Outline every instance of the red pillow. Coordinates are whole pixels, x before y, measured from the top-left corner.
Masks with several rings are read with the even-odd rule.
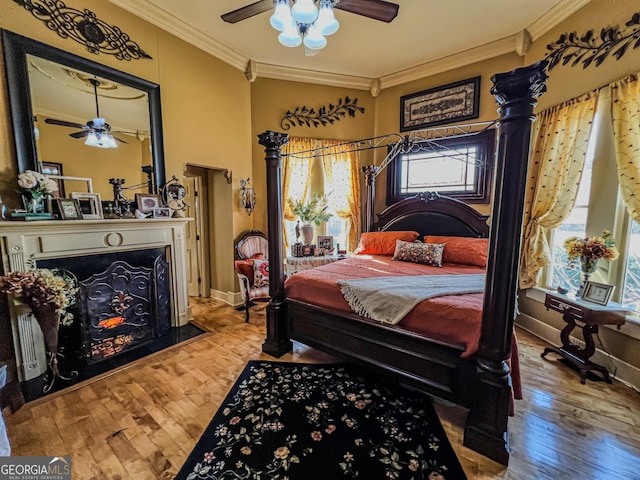
[[[386,231],[382,232],[370,232],[362,233],[359,244],[354,253],[360,254],[394,255],[397,240],[408,242],[414,242],[418,237],[420,233],[413,231]]]
[[[443,262],[470,265],[486,268],[487,264],[488,250],[488,238],[482,238],[463,237],[449,236],[436,236],[428,235],[424,237],[425,243],[442,243],[446,244],[443,252]]]
[[[264,256],[263,253],[257,253],[252,255],[250,259],[244,260],[235,260],[234,265],[237,271],[242,274],[246,276],[249,280],[251,286],[253,286],[254,278],[254,273],[252,259],[263,260]]]

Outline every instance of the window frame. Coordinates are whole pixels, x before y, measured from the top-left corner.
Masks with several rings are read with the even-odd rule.
[[[445,148],[465,146],[477,146],[479,150],[479,160],[475,168],[474,190],[470,191],[439,191],[437,187],[430,190],[468,203],[483,204],[490,203],[492,184],[495,147],[495,129],[488,129],[481,132],[472,134],[421,142],[417,145],[425,144],[431,146],[408,154],[420,153],[422,151],[430,151],[433,143]],[[390,161],[387,171],[387,184],[386,201],[387,205],[391,205],[403,199],[415,196],[415,193],[401,193],[400,157],[407,154],[400,153]],[[390,151],[393,146],[388,146]]]

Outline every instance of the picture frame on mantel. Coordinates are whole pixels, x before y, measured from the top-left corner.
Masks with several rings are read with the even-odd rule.
[[[480,82],[482,77],[478,76],[403,96],[400,100],[400,131],[407,131],[478,118],[479,114]]]

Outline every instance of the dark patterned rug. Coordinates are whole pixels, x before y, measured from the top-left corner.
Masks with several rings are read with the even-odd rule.
[[[223,479],[247,479],[330,480],[342,478],[357,478],[363,480],[392,479],[467,479],[436,415],[429,397],[384,383],[352,366],[303,364],[259,361],[250,361],[177,475],[178,480]]]

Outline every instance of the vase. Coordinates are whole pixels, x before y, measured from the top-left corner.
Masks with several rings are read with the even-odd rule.
[[[28,304],[34,316],[42,331],[46,346],[48,363],[49,370],[45,379],[44,393],[49,393],[57,377],[65,380],[70,380],[77,372],[72,372],[71,377],[66,377],[60,374],[58,363],[58,332],[60,321],[60,315],[55,304],[36,305]]]
[[[601,259],[592,259],[581,255],[580,260],[580,268],[582,275],[582,280],[576,294],[578,298],[581,297],[585,286],[586,282],[588,282],[591,275],[597,270],[599,261]]]
[[[45,209],[45,196],[38,192],[28,192],[22,195],[23,205],[27,213],[44,213]]]
[[[309,224],[304,224],[301,228],[302,237],[304,245],[309,245],[312,243],[314,235],[314,229],[313,225]]]

